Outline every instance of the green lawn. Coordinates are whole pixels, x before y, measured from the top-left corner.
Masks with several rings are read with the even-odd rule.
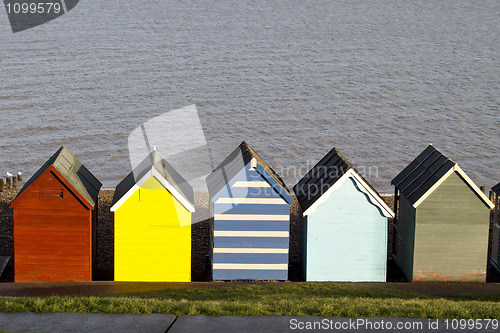
[[[354,284],[320,283],[291,283],[287,284],[264,284],[237,286],[189,289],[170,289],[145,293],[98,296],[0,297],[0,312],[92,312],[115,313],[160,313],[200,315],[243,315],[300,316],[395,317],[418,318],[500,318],[500,295],[472,296],[468,295],[446,298],[424,296],[381,288],[361,286]]]

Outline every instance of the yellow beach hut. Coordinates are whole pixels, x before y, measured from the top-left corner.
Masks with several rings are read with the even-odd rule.
[[[191,282],[191,215],[194,211],[194,197],[192,188],[157,151],[153,150],[150,155],[121,182],[116,188],[111,209],[115,216],[114,235],[114,281]]]

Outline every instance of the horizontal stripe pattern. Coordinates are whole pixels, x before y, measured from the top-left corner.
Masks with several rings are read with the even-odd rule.
[[[229,263],[214,263],[213,265],[213,269],[216,270],[222,270],[226,269],[231,270],[237,269],[254,270],[287,270],[288,268],[288,264],[243,264],[235,263],[237,264]]]
[[[250,253],[256,253],[275,254],[273,253],[282,254],[287,254],[288,256],[288,248],[214,248],[212,253],[232,253],[230,254],[239,253],[243,253],[241,254]]]
[[[264,253],[225,253],[215,253],[213,257],[214,263],[220,264],[223,263],[253,264],[288,264],[288,253],[278,253],[274,254]]]
[[[230,270],[223,269],[219,270],[214,270],[213,275],[213,280],[283,280],[287,280],[288,276],[288,272],[285,270]]]
[[[227,231],[215,230],[214,232],[214,236],[217,237],[289,237],[289,232],[287,231],[249,231],[245,230],[233,231]]]
[[[273,189],[271,184],[266,181],[255,171],[250,171],[252,177],[241,177],[230,182],[226,188],[226,192],[214,200],[213,211],[214,216],[213,225],[213,252],[212,257],[213,279],[218,280],[286,280],[288,273],[289,239],[290,221],[290,205]]]
[[[290,213],[290,206],[287,204],[280,203],[282,204],[268,204],[264,205],[260,204],[222,204],[216,203],[214,206],[214,214],[220,215],[218,214],[245,215],[284,215],[288,216]]]
[[[288,221],[242,221],[227,220],[223,221],[214,221],[214,230],[239,231],[239,230],[256,231],[289,231],[290,226]]]
[[[289,221],[289,215],[260,215],[240,214],[214,214],[214,219],[217,220],[235,220],[258,221],[271,220],[282,221]]]
[[[284,199],[280,198],[251,198],[246,197],[242,198],[220,198],[214,203],[219,204],[265,204],[263,205],[270,204],[270,205],[277,204],[285,204],[286,202]]]
[[[289,245],[289,238],[285,237],[214,237],[214,248],[220,247],[221,248],[275,248],[288,249]]]
[[[228,185],[220,191],[217,199],[215,201],[219,200],[218,198],[233,198],[231,197],[238,198],[273,198],[277,199],[282,197],[271,187],[265,188],[261,188],[249,187],[251,188],[243,187],[234,187],[232,188]]]

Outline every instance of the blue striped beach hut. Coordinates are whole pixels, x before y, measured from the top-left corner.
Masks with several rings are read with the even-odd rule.
[[[293,188],[299,203],[299,258],[306,281],[375,281],[386,282],[388,218],[395,215],[378,193],[356,170],[342,155],[337,149],[333,147]]]
[[[289,239],[290,219],[290,206],[293,200],[283,181],[246,142],[242,142],[207,178],[207,184],[209,192],[211,212],[213,217],[211,221],[211,252],[213,280],[287,280],[288,274]]]

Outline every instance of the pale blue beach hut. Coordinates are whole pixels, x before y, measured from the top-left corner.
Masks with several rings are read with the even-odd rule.
[[[395,216],[377,191],[372,187],[340,153],[334,148],[319,161],[294,187],[299,205],[299,257],[306,281],[386,281],[388,218]]]

